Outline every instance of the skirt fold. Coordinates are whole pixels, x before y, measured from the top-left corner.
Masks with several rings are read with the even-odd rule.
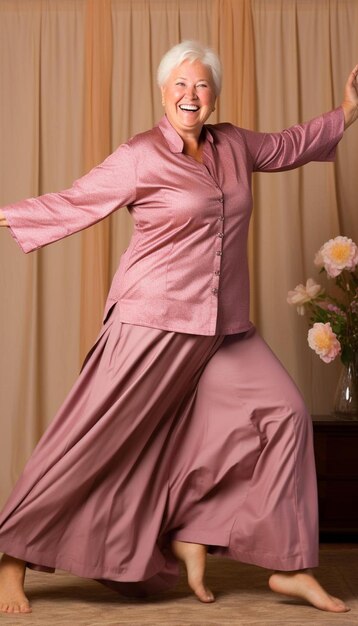
[[[172,538],[207,544],[212,553],[276,569],[296,569],[317,565],[317,504],[311,427],[310,420],[296,387],[254,328],[240,335],[207,337],[177,333],[126,324],[119,321],[118,308],[114,307],[92,349],[87,356],[78,380],[33,453],[0,516],[0,550],[27,562],[29,567],[50,571],[58,568],[99,581],[124,594],[139,595],[156,592],[175,584],[179,566],[169,550]]]

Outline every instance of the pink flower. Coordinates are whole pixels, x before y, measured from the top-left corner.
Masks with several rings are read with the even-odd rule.
[[[304,304],[314,299],[324,291],[322,287],[311,278],[306,281],[306,285],[300,284],[295,287],[295,289],[288,292],[287,301],[290,305],[296,305],[297,311],[300,315],[304,315],[305,311]]]
[[[331,303],[328,303],[326,307],[327,309],[328,310],[337,314],[341,316],[346,318],[347,316],[345,312],[336,305]]]
[[[330,323],[315,323],[308,333],[308,344],[320,357],[325,363],[331,362],[341,351],[341,346],[336,336],[331,327]]]
[[[341,316],[342,317],[346,318],[347,316],[346,312],[344,311],[335,304],[325,301],[320,301],[319,306],[319,308],[336,314]]]
[[[339,235],[338,237],[331,239],[323,245],[316,255],[314,261],[317,266],[324,267],[328,275],[333,278],[337,276],[345,269],[350,271],[355,269],[358,264],[358,249],[356,245],[351,239]]]

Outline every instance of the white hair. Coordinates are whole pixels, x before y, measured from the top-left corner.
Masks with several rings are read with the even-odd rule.
[[[185,40],[171,48],[162,58],[157,71],[157,82],[160,87],[164,86],[172,70],[180,65],[185,61],[193,62],[198,61],[207,66],[211,71],[215,88],[216,96],[221,92],[222,72],[221,63],[218,56],[211,48],[203,46],[201,43],[191,40]]]

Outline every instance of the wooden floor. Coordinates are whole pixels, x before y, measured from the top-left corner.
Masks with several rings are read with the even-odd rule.
[[[208,570],[208,582],[216,594],[217,600],[214,604],[204,605],[199,602],[188,592],[183,575],[178,586],[172,591],[146,601],[130,601],[120,598],[116,594],[96,583],[59,572],[54,575],[28,571],[26,588],[33,607],[32,615],[15,616],[0,615],[0,624],[15,626],[123,626],[250,626],[330,626],[358,625],[358,544],[335,546],[327,544],[321,548],[321,565],[316,575],[332,594],[342,597],[352,607],[350,613],[339,615],[325,613],[297,601],[286,599],[270,592],[267,587],[267,571],[227,560],[209,557]]]

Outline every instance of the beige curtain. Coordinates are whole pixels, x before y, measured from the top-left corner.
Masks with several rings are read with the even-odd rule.
[[[358,219],[357,210],[358,178],[355,171],[358,160],[357,127],[349,130],[339,146],[336,163],[313,163],[292,172],[255,175],[255,201],[254,248],[255,260],[253,283],[257,297],[256,320],[263,335],[294,377],[313,413],[331,412],[340,363],[324,364],[307,346],[307,321],[285,304],[287,291],[310,276],[320,280],[313,262],[314,254],[326,240],[339,234],[347,235],[358,241]],[[298,121],[303,121],[340,104],[346,78],[358,59],[358,2],[349,0],[252,0],[251,4],[255,45],[255,81],[257,96],[257,129],[279,130]]]
[[[164,51],[183,38],[196,38],[217,48],[224,65],[224,89],[212,122],[228,120],[258,130],[275,130],[338,105],[347,74],[358,59],[358,5],[353,0],[0,0],[0,206],[18,199],[64,188],[133,134],[151,127],[163,114],[155,80],[156,68]],[[99,329],[105,297],[120,256],[128,242],[132,228],[125,208],[95,227],[27,256],[22,253],[4,228],[0,232],[0,439],[3,445],[0,460],[0,502],[5,498],[31,451],[76,378],[83,357]],[[354,170],[357,154],[356,128],[351,130],[340,147],[336,164],[312,164],[298,171],[273,175],[255,175],[255,211],[251,234],[252,311],[264,336],[290,370],[315,413],[330,410],[337,366],[325,366],[306,347],[306,324],[286,304],[286,291],[313,273],[313,254],[326,239],[342,232],[358,240],[355,201],[358,181]]]
[[[85,2],[54,0],[7,0],[0,2],[0,178],[0,205],[26,197],[64,188],[84,172],[82,140],[84,132]],[[29,256],[23,254],[5,230],[0,231],[0,387],[0,439],[1,443],[0,498],[4,498],[45,427],[74,380],[80,360],[80,332],[81,236],[77,235]]]

